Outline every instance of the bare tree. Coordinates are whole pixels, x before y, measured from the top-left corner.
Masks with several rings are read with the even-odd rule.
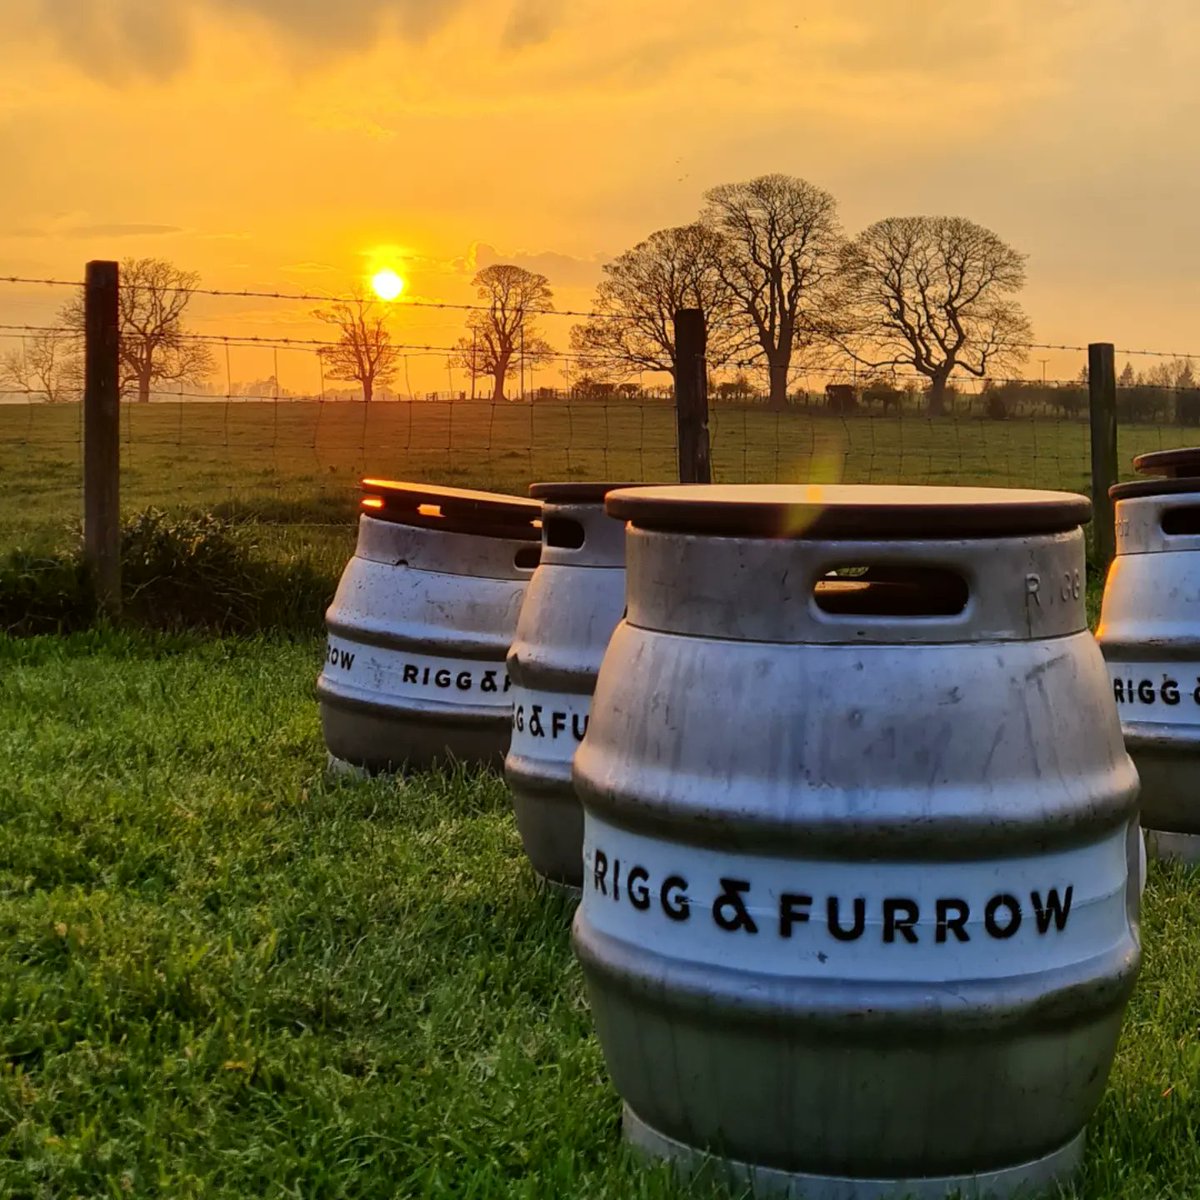
[[[83,383],[83,366],[79,341],[75,335],[50,330],[31,335],[23,340],[22,347],[7,354],[0,362],[0,392],[6,388],[34,396],[41,395],[50,403],[79,399]]]
[[[536,314],[553,308],[553,298],[547,277],[513,265],[497,264],[480,270],[473,279],[479,298],[487,307],[471,312],[466,323],[471,335],[460,339],[457,356],[459,364],[474,378],[489,377],[493,380],[492,400],[505,401],[505,382],[515,365],[533,366],[553,358],[553,350],[536,329]]]
[[[210,347],[187,334],[181,321],[200,278],[195,272],[184,271],[164,259],[125,259],[120,266],[119,316],[120,324],[120,386],[123,394],[136,387],[139,402],[148,402],[153,385],[161,383],[201,383],[214,369]],[[82,295],[66,305],[61,314],[63,323],[82,333],[84,326],[84,309]]]
[[[843,258],[848,320],[845,344],[857,360],[872,367],[907,366],[929,378],[929,412],[936,415],[944,411],[948,380],[958,367],[979,378],[1001,367],[1015,366],[1025,359],[1032,327],[1014,296],[1025,283],[1025,257],[989,230],[962,218],[940,217],[887,218],[870,226],[844,248]]]
[[[680,308],[698,308],[705,316],[708,366],[718,368],[747,345],[728,290],[720,277],[721,238],[705,225],[697,224],[659,230],[603,267],[606,279],[598,285],[593,306],[598,315],[571,329],[572,350],[603,373],[626,378],[642,369],[675,375],[674,314]]]
[[[318,353],[326,373],[333,379],[359,382],[365,403],[371,403],[377,385],[384,385],[391,381],[400,365],[401,350],[392,343],[384,312],[376,302],[357,294],[351,299],[334,303],[328,308],[314,311],[313,316],[337,329],[338,342],[319,348]]]
[[[720,278],[729,291],[769,372],[769,405],[776,409],[786,406],[789,372],[795,350],[821,342],[829,317],[841,238],[835,202],[830,194],[802,179],[773,173],[742,183],[719,186],[707,192],[702,222],[721,236],[723,244],[718,267]]]

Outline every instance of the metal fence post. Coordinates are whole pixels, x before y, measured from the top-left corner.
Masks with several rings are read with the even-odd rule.
[[[1113,343],[1091,343],[1088,347],[1088,369],[1093,517],[1093,547],[1096,566],[1106,572],[1115,554],[1115,530],[1113,505],[1107,490],[1118,481],[1118,463],[1115,359]]]
[[[119,615],[121,592],[119,481],[119,270],[117,262],[94,261],[87,263],[85,281],[84,472],[84,554],[102,613],[114,618]]]
[[[676,353],[675,389],[678,441],[678,470],[681,483],[711,483],[711,472],[709,440],[705,325],[702,311],[698,309],[679,309],[674,316],[675,349]]]

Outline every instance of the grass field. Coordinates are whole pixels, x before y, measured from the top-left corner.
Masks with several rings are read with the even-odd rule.
[[[500,1197],[629,1200],[710,1195],[674,1186],[665,1170],[640,1167],[620,1149],[618,1098],[607,1081],[568,941],[569,905],[539,889],[523,859],[502,784],[495,776],[419,777],[406,788],[387,781],[328,783],[311,687],[321,653],[318,641],[194,639],[101,633],[0,642],[0,1073],[0,1195],[26,1200],[77,1197]],[[1093,1127],[1087,1168],[1076,1195],[1100,1200],[1164,1200],[1198,1195],[1200,1172],[1200,975],[1200,881],[1184,872],[1152,867],[1142,934],[1148,951],[1109,1089]]]
[[[713,1195],[632,1160],[619,1143],[619,1100],[608,1082],[568,940],[570,906],[539,888],[522,855],[501,780],[485,773],[419,777],[410,783],[327,781],[312,685],[322,650],[316,637],[240,639],[100,632],[0,641],[0,1053],[0,1196],[28,1200],[74,1197],[484,1197],[672,1200]],[[372,473],[519,491],[536,477],[666,479],[674,473],[674,419],[666,406],[259,404],[125,407],[123,507],[214,508],[243,518],[266,551],[317,561],[331,585],[352,546],[356,479]],[[1149,952],[1076,1196],[1108,1200],[1200,1196],[1200,975],[1200,878],[1152,867],[1143,930]],[[1085,487],[1088,463],[1087,426],[1073,422],[835,417],[728,408],[714,411],[713,448],[717,479],[946,482]],[[0,405],[0,547],[58,545],[73,536],[79,514],[79,409]],[[1197,440],[1197,430],[1137,428],[1123,438],[1122,454]]]
[[[368,474],[519,492],[536,479],[618,479],[660,481],[675,477],[675,416],[667,401],[601,404],[588,402],[491,405],[486,402],[377,403],[255,402],[229,404],[188,401],[123,405],[121,501],[126,512],[152,505],[230,511],[261,522],[310,527],[352,524],[356,481]],[[724,482],[818,481],[985,484],[1085,490],[1089,485],[1090,455],[1087,422],[1044,417],[991,421],[961,414],[932,420],[916,414],[839,417],[807,408],[776,415],[758,407],[715,406],[710,420],[714,478]],[[60,540],[80,520],[80,410],[78,405],[0,405],[0,547]],[[1135,452],[1200,442],[1200,429],[1133,425],[1121,430],[1121,462],[1127,466]],[[318,543],[324,534],[303,534]]]

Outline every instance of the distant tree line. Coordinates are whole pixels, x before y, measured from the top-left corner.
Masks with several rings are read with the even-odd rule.
[[[1086,377],[1075,387],[1047,389],[1026,381],[1003,380],[1026,360],[1032,333],[1018,298],[1025,281],[1025,257],[990,230],[961,217],[886,217],[851,237],[842,232],[833,196],[805,179],[773,174],[711,188],[694,223],[657,231],[605,264],[588,317],[570,329],[570,353],[562,356],[569,394],[587,398],[645,395],[641,374],[677,374],[674,316],[678,308],[698,308],[704,316],[711,394],[718,403],[819,404],[835,412],[924,410],[936,416],[957,402],[956,377],[981,379],[980,414],[997,419],[1047,408],[1067,418],[1087,411]],[[473,279],[476,299],[450,361],[496,402],[506,400],[516,377],[519,395],[549,398],[556,391],[532,386],[533,369],[559,357],[542,333],[541,318],[555,311],[549,278],[509,263],[479,269]],[[144,403],[155,390],[193,385],[204,390],[215,365],[208,344],[188,332],[183,321],[199,277],[161,259],[130,259],[121,264],[121,389]],[[389,306],[359,293],[315,310],[313,316],[331,328],[331,340],[318,348],[323,380],[356,384],[367,403],[394,381],[404,358],[389,329]],[[60,312],[61,332],[33,334],[0,361],[0,390],[13,389],[55,401],[78,397],[82,376],[83,298],[77,297]],[[1119,419],[1200,422],[1200,394],[1188,360],[1161,361],[1140,375],[1127,363],[1119,379]],[[815,396],[795,391],[793,380],[813,373],[832,381]],[[263,394],[284,394],[272,379]]]

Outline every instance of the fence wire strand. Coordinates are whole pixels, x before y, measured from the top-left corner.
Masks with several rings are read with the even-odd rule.
[[[126,391],[121,416],[122,506],[127,514],[148,506],[213,511],[257,526],[333,532],[344,542],[356,518],[357,481],[364,476],[387,476],[521,493],[532,481],[549,479],[672,480],[677,472],[676,418],[670,387],[646,387],[643,376],[626,386],[554,386],[542,363],[515,366],[503,399],[463,367],[462,350],[448,339],[395,343],[400,359],[395,376],[366,404],[356,383],[330,377],[327,339],[248,331],[245,327],[186,333],[183,342],[210,347],[215,372],[204,380],[158,380],[141,403],[135,387]],[[900,369],[868,378],[850,365],[795,372],[786,405],[776,406],[726,376],[710,385],[710,453],[715,482],[967,483],[1088,490],[1090,482],[1087,380],[969,380],[948,391],[944,411],[933,413],[924,375]],[[77,383],[63,402],[33,376],[31,362],[39,338],[79,339],[74,325],[0,308],[0,479],[7,502],[0,509],[0,549],[27,544],[79,526],[83,436]],[[1130,367],[1118,392],[1122,471],[1137,453],[1200,441],[1200,388],[1191,376],[1191,355],[1155,350],[1118,350]],[[331,297],[299,292],[195,289],[197,295],[327,303]],[[56,311],[55,289],[82,287],[70,280],[1,276],[0,283],[47,291],[46,311]],[[544,364],[569,378],[585,375],[590,356],[554,350]],[[1086,344],[1028,342],[1022,346],[1087,355]],[[469,312],[482,307],[417,301],[408,305]],[[595,313],[563,309],[545,316],[595,318]],[[450,385],[421,390],[413,386],[417,380]]]

